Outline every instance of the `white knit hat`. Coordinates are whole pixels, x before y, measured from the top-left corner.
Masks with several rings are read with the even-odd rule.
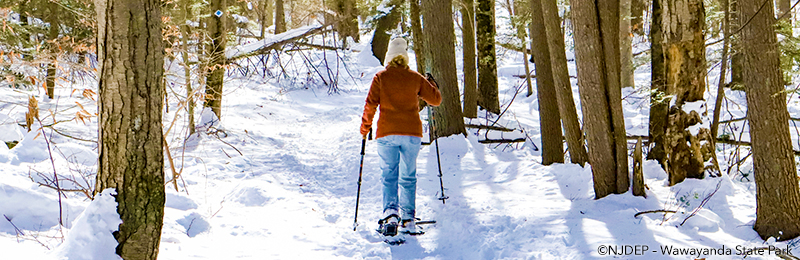
[[[402,38],[394,38],[389,44],[387,52],[384,58],[386,62],[390,61],[396,56],[401,55],[405,57],[406,61],[409,61],[409,58],[407,54],[407,49],[408,45],[406,40]]]

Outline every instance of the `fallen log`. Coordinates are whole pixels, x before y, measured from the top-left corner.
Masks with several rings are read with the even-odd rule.
[[[481,129],[496,130],[506,132],[512,132],[516,130],[517,129],[511,129],[499,126],[475,125],[477,124],[465,124],[465,127],[470,128]]]
[[[479,143],[487,144],[494,143],[514,143],[525,142],[526,139],[524,138],[518,138],[514,139],[489,139],[479,140]]]
[[[332,23],[316,26],[306,26],[275,35],[266,39],[242,46],[238,46],[226,52],[227,61],[230,62],[240,59],[254,56],[269,53],[269,51],[279,48],[285,44],[295,42],[308,36],[326,32],[326,28],[332,25]]]

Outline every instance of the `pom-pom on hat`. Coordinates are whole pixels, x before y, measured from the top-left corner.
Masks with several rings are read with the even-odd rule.
[[[408,45],[406,40],[402,38],[394,38],[389,44],[387,52],[384,58],[385,61],[391,61],[395,56],[402,55],[407,62],[409,59],[407,52]]]

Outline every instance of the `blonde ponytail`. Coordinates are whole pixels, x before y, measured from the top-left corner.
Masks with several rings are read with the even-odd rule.
[[[392,60],[388,63],[387,67],[393,67],[408,68],[408,61],[405,55],[396,55],[395,57],[391,59]]]

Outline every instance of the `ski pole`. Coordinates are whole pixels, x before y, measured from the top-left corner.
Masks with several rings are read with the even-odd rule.
[[[445,204],[445,200],[450,197],[445,196],[444,192],[441,166],[439,153],[438,140],[435,135],[435,124],[434,126],[435,119],[433,116],[432,108],[429,104],[428,109],[428,117],[430,132],[429,137],[435,145],[436,149],[437,158],[438,176],[440,180],[441,196],[437,199],[442,200],[443,204]],[[431,81],[438,86],[438,85],[433,77],[430,73],[426,73],[427,80]]]
[[[446,196],[445,197],[443,185],[441,165],[440,160],[438,143],[438,139],[435,134],[435,129],[436,129],[434,124],[435,118],[433,117],[432,108],[431,106],[428,106],[428,113],[430,133],[429,136],[433,141],[435,145],[437,158],[438,176],[440,180],[441,196],[437,199],[442,200],[443,204],[445,204],[445,200],[450,197]]]
[[[361,154],[361,158],[359,174],[358,182],[357,201],[355,210],[354,225],[354,231],[356,231],[357,227],[357,221],[358,209],[360,197],[360,190],[362,181],[363,165],[365,153],[365,147],[367,139],[367,136],[364,136],[362,141]],[[369,134],[369,139],[373,139],[371,137],[372,133],[372,129],[370,129]]]

